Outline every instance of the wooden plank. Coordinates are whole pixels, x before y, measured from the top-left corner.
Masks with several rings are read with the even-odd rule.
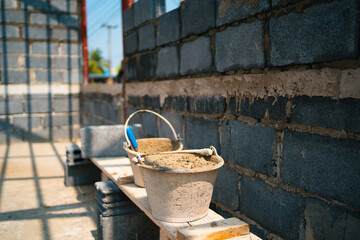
[[[236,218],[228,218],[230,219],[225,219],[218,221],[204,224],[195,226],[178,229],[177,234],[177,238],[180,240],[218,240],[227,239],[233,237],[249,234],[249,225],[246,223]]]
[[[90,160],[112,180],[120,184],[127,184],[132,183],[134,182],[133,175],[130,164],[129,159],[126,157],[119,157],[117,158],[111,157],[107,158],[91,158]]]
[[[121,157],[117,158],[93,158],[90,160],[109,177],[116,184],[154,223],[160,227],[162,237],[166,237],[172,240],[181,239],[178,229],[185,232],[190,231],[188,229],[196,227],[200,229],[207,227],[207,236],[213,234],[219,233],[221,225],[224,218],[210,209],[209,208],[207,216],[199,220],[185,223],[172,223],[160,221],[152,216],[149,202],[147,196],[146,189],[136,186],[133,182],[133,176],[128,157]],[[246,237],[238,240],[258,240],[259,238],[252,234],[247,234]],[[223,238],[206,238],[209,239],[225,239]],[[213,226],[216,221],[217,227]],[[234,226],[227,226],[231,229]],[[239,227],[237,224],[235,230]]]
[[[164,229],[160,228],[160,232],[159,235],[160,233],[159,240],[169,240],[168,235],[167,237],[167,233]]]
[[[242,236],[240,236],[227,239],[229,240],[263,240],[254,234],[250,233]]]

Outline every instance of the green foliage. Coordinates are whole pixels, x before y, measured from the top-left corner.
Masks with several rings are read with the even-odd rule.
[[[116,70],[116,72],[119,73],[122,68],[121,62],[117,65]]]
[[[108,69],[109,67],[109,66],[106,60],[103,58],[102,53],[100,49],[93,49],[95,50],[91,50],[89,56],[89,73],[100,74],[104,73],[105,69]]]

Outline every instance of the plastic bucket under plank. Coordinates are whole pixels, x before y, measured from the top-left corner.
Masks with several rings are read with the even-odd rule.
[[[147,194],[151,209],[152,215],[157,219],[161,221],[172,222],[186,222],[201,219],[207,215],[213,191],[213,187],[217,176],[218,170],[224,163],[223,159],[217,155],[216,150],[214,152],[216,163],[214,166],[202,169],[191,169],[187,170],[181,169],[160,169],[150,166],[138,163],[145,185]],[[139,156],[131,161],[136,162],[139,157]]]
[[[127,120],[124,128],[126,141],[123,147],[127,153],[130,160],[134,158],[138,154],[142,155],[159,152],[171,151],[182,150],[183,146],[175,131],[173,127],[168,120],[159,114],[155,112],[148,110],[139,110],[130,115]],[[126,131],[129,122],[132,117],[139,112],[148,112],[153,114],[157,116],[166,122],[170,128],[174,136],[174,140],[167,138],[151,138],[137,139],[138,148],[138,152],[132,150],[128,136]],[[135,184],[140,187],[145,187],[140,171],[139,167],[132,161],[130,161],[130,165],[132,169]]]

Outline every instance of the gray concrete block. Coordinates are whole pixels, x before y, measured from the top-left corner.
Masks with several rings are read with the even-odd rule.
[[[14,128],[19,129],[26,130],[31,129],[35,129],[40,127],[42,118],[41,117],[28,115],[29,116],[21,117],[13,117],[13,124]]]
[[[180,10],[176,9],[163,15],[158,18],[157,31],[156,37],[157,41],[157,46],[165,44],[179,40],[180,36],[180,24],[179,11]]]
[[[0,53],[25,53],[26,42],[17,41],[0,41]],[[5,48],[4,46],[5,44]]]
[[[52,39],[56,40],[65,41],[63,40],[70,41],[78,41],[80,36],[80,32],[76,29],[53,29],[52,32]]]
[[[199,34],[207,31],[215,27],[215,0],[209,0],[205,1],[201,0],[189,0],[181,4],[181,39],[190,35]]]
[[[27,9],[43,11],[45,11],[49,10],[48,0],[23,0],[21,1],[20,2],[20,7],[24,9],[26,8]]]
[[[151,20],[161,15],[165,12],[165,1],[163,0],[140,0],[133,4],[134,10],[134,25],[135,27],[149,20]]]
[[[303,1],[305,0],[271,0],[272,4],[272,8],[275,9],[283,7],[290,5],[292,5]]]
[[[6,55],[8,56],[2,56],[0,59],[0,67],[5,69],[10,68],[18,68],[23,67],[23,63],[20,60],[19,56],[12,56]]]
[[[306,206],[304,212],[304,223],[300,229],[300,239],[305,239],[304,235],[309,238],[324,239],[355,239],[359,236],[360,230],[359,226],[360,218],[359,213],[355,213],[350,210],[346,208],[337,206],[320,200],[312,198],[308,198],[306,201]],[[321,225],[317,224],[321,222]]]
[[[42,40],[46,40],[50,39],[50,32],[47,28],[33,27],[21,27],[22,33],[23,38],[28,39]]]
[[[9,116],[1,116],[0,119],[0,134],[1,132],[1,131],[9,129],[11,129],[10,120]],[[3,144],[3,143],[0,139],[0,143]]]
[[[161,114],[164,117],[168,120],[173,127],[177,135],[181,135],[179,136],[182,137],[184,136],[183,131],[183,117],[181,114],[162,111]],[[160,120],[160,137],[170,138],[171,139],[175,140],[175,137],[169,126],[162,120]]]
[[[79,58],[75,57],[71,57],[69,56],[67,57],[54,57],[53,62],[54,60],[54,68],[57,69],[80,69],[79,62]]]
[[[120,191],[118,194],[107,194],[109,195],[104,194],[99,191],[96,191],[96,198],[99,202],[107,204],[107,203],[111,203],[123,201],[127,201],[129,200],[125,194]]]
[[[8,130],[0,131],[0,144],[7,144],[21,142],[23,141],[23,136],[22,132],[15,132],[10,129],[6,129]]]
[[[50,69],[50,71],[35,71],[35,78],[36,82],[49,83],[49,82],[53,83],[57,82],[61,82],[63,78],[63,74],[62,72],[54,71]]]
[[[52,0],[50,5],[50,9],[51,11],[62,12],[69,12],[76,13],[78,9],[78,1],[70,1],[56,0]]]
[[[13,99],[6,101],[0,101],[0,115],[17,114],[23,113],[23,108],[22,99],[20,98],[18,99]]]
[[[45,94],[33,94],[23,96],[26,97],[28,99],[37,99],[48,100],[51,95],[47,94],[43,93]]]
[[[269,26],[270,46],[271,52],[269,58],[269,63],[273,66],[280,66],[292,64],[301,64],[317,62],[324,62],[352,58],[356,58],[359,56],[358,45],[358,33],[357,28],[359,16],[357,9],[357,0],[346,0],[344,1],[322,2],[304,9],[302,13],[298,13],[294,11],[279,17],[280,18],[271,17],[269,21]]]
[[[27,100],[24,102],[25,110],[26,113],[48,113],[53,111],[50,109],[49,108],[51,101],[51,99],[29,99],[31,100]]]
[[[68,114],[56,115],[52,114],[51,116],[48,115],[44,116],[44,121],[43,126],[46,127],[57,127],[73,125],[79,125],[80,123],[80,115],[78,114]]]
[[[325,197],[334,199],[344,203],[352,205],[355,207],[360,207],[360,192],[358,188],[360,181],[358,174],[360,171],[360,141],[352,139],[341,139],[328,137],[307,133],[303,133],[287,130],[285,130],[283,145],[283,154],[280,172],[280,177],[285,182],[318,194]]]
[[[141,104],[141,98],[138,96],[128,96],[127,103],[127,104],[135,106],[140,106]]]
[[[24,141],[39,142],[49,142],[51,139],[51,129],[33,129],[29,130],[23,131],[23,139]]]
[[[134,12],[134,8],[132,5],[131,7],[125,10],[124,13],[124,31],[127,32],[132,29],[134,28],[134,18],[133,20]]]
[[[80,109],[80,102],[79,98],[71,97],[67,97],[69,98],[64,98],[54,99],[53,106],[54,111],[57,112],[68,112],[79,111]]]
[[[32,53],[35,54],[45,54],[49,55],[58,54],[58,50],[59,46],[57,43],[51,43],[45,42],[47,43],[41,42],[35,42],[31,44]]]
[[[0,33],[0,37],[3,38],[19,38],[19,27],[17,26],[6,26],[2,25]],[[5,30],[3,33],[2,29],[5,28]],[[3,46],[2,44],[1,49]]]
[[[102,102],[100,106],[101,110],[100,114],[104,119],[109,120],[116,123],[121,123],[120,118],[121,120],[121,109],[118,107],[111,103],[106,103]]]
[[[27,75],[25,71],[10,71],[3,70],[1,74],[5,74],[1,76],[7,76],[7,83],[10,84],[18,84],[27,83],[28,79]],[[6,71],[6,73],[4,72]]]
[[[5,19],[4,23],[8,24],[9,23],[25,23],[25,13],[22,11],[10,11],[2,10],[0,13],[0,21],[3,22],[3,18]]]
[[[165,47],[160,49],[157,54],[157,59],[156,76],[159,78],[175,77],[179,75],[179,60],[177,48],[176,46],[171,46],[169,47]]]
[[[57,141],[67,140],[68,141],[76,140],[80,139],[80,134],[79,129],[78,127],[68,126],[69,127],[53,128],[52,131],[52,140]]]
[[[17,1],[11,0],[5,0],[4,3],[5,9],[16,9],[17,7]]]
[[[125,76],[127,81],[136,80],[138,75],[137,68],[137,60],[134,56],[134,58],[128,58],[128,59],[125,64]]]
[[[119,195],[123,197],[122,201],[129,201],[129,200],[126,196],[119,188],[116,184],[111,181],[99,181],[101,182],[97,182],[94,184],[97,191],[98,192],[104,195]]]
[[[137,31],[135,31],[125,36],[125,54],[128,56],[133,54],[137,52],[138,50],[138,44]]]
[[[150,23],[143,26],[138,29],[139,48],[139,51],[143,51],[148,50],[155,48],[155,33],[154,24],[152,23]]]
[[[146,53],[148,54],[141,55],[139,60],[137,76],[139,80],[149,80],[155,77],[155,73],[156,69],[155,64],[155,53]]]
[[[184,111],[186,108],[187,100],[185,96],[174,96],[170,95],[165,98],[163,105],[164,108],[176,110],[180,111]]]
[[[59,25],[70,27],[78,27],[79,25],[78,15],[70,14],[72,15],[60,15]]]
[[[140,114],[137,114],[135,115],[131,118],[131,124],[140,124]],[[127,119],[130,115],[140,109],[136,108],[128,108],[127,111],[127,117],[126,115]]]
[[[160,96],[153,96],[145,95],[143,99],[143,103],[145,107],[160,107]]]
[[[87,159],[85,163],[80,165],[70,166],[69,165],[68,161],[66,162],[65,167],[65,185],[68,186],[73,186],[90,185],[94,184],[96,182],[101,180],[101,170],[94,165],[93,163],[88,160]]]
[[[203,148],[207,148],[213,145],[218,151],[220,148],[220,143],[219,130],[218,132],[219,126],[219,121],[214,119],[203,118],[199,118],[187,116],[185,124],[185,148],[192,149]]]
[[[333,99],[329,97],[311,97],[303,96],[301,97],[296,97],[293,102],[294,107],[292,113],[290,120],[291,122],[296,123],[314,126],[324,127],[333,129],[342,130],[353,132],[360,133],[360,101],[356,99],[351,98],[343,99]]]
[[[218,72],[223,72],[231,70],[262,68],[265,66],[265,60],[263,42],[262,38],[264,22],[260,20],[248,23],[243,23],[235,27],[230,27],[221,32],[216,33],[215,38],[215,67]],[[240,39],[239,36],[243,36]]]
[[[245,116],[254,118],[259,119],[263,119],[267,117],[274,120],[286,120],[286,106],[288,99],[281,97],[273,98],[275,97],[269,97],[265,99],[256,98],[255,99],[232,97],[229,103],[229,112],[236,116]]]
[[[146,137],[157,137],[159,136],[158,131],[158,126],[157,121],[158,123],[158,117],[153,114],[144,112],[146,113],[141,113],[141,121],[142,131],[142,135]]]
[[[74,70],[70,69],[68,70],[62,71],[63,80],[61,80],[65,83],[82,83],[83,78],[82,71],[80,70]],[[74,65],[76,65],[75,63]],[[78,65],[80,65],[79,63]]]
[[[62,51],[62,55],[82,55],[82,44],[80,43],[72,43],[66,44],[68,43],[63,43],[61,47]]]
[[[250,125],[234,120],[226,121],[221,125],[221,155],[225,160],[236,164],[270,176],[275,176],[276,170],[276,166],[274,156],[275,156],[274,152],[276,148],[276,132],[275,128],[266,126],[259,124]]]
[[[217,1],[216,18],[216,25],[219,26],[239,20],[241,20],[262,12],[269,10],[270,8],[269,2],[266,0],[262,0],[255,2],[241,2],[241,3],[234,1],[228,2],[230,1],[215,0]]]
[[[123,142],[125,142],[124,129],[124,125],[114,125],[110,126],[93,126],[85,127],[81,128],[80,132],[82,153],[82,158],[97,157],[112,157],[127,156],[126,152],[123,148]],[[140,136],[140,126],[132,125],[131,126],[136,137],[139,138]]]
[[[155,240],[159,238],[159,229],[143,212],[140,211],[136,212],[131,212],[127,214],[118,215],[116,216],[106,217],[99,215],[98,231],[98,235],[100,240],[119,240],[124,239],[131,240],[144,239]]]
[[[51,60],[50,56],[46,57],[40,56],[31,56],[28,58],[29,62],[29,67],[32,68],[51,68]]]
[[[242,175],[241,179],[240,212],[261,225],[262,226],[267,229],[271,229],[271,231],[277,234],[282,238],[292,240],[299,239],[299,227],[303,219],[304,199],[299,195],[285,191],[278,187],[272,187],[259,179],[250,179]]]
[[[217,178],[214,186],[214,190],[212,198],[216,201],[221,203],[228,207],[229,209],[234,210],[234,211],[239,210],[240,206],[239,204],[240,192],[239,193],[240,184],[239,179],[240,181],[240,175],[226,167],[223,167],[219,169]]]
[[[30,16],[30,23],[33,24],[40,25],[55,26],[59,24],[58,17],[58,15],[57,14],[41,13],[31,13]]]
[[[204,96],[188,96],[187,99],[187,110],[188,112],[197,113],[201,113],[212,114],[221,113],[225,112],[226,108],[226,99],[220,95],[216,95],[218,96],[210,96],[212,97]]]
[[[212,69],[211,70],[212,62],[211,45],[211,41],[209,37],[202,36],[191,42],[187,42],[182,44],[181,48],[181,52],[180,57],[181,55],[180,66],[180,75],[192,74],[196,74],[211,73]]]
[[[112,203],[104,203],[98,202],[96,203],[96,207],[100,213],[100,216],[104,217],[108,217],[120,215],[124,215],[126,214],[138,212],[140,211],[138,207],[135,205],[129,200],[128,201],[124,201]]]

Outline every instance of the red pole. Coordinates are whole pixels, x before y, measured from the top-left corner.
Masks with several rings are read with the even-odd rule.
[[[86,12],[86,0],[81,0],[81,14],[82,18],[81,25],[81,39],[82,43],[83,63],[83,82],[84,84],[88,84],[88,58],[87,39],[87,31]]]
[[[126,81],[126,73],[124,64],[125,56],[125,40],[124,21],[124,14],[125,10],[132,6],[134,2],[134,0],[121,0],[122,2],[122,20],[123,38],[123,60],[122,62],[123,78],[122,82],[123,86],[123,116],[123,122],[125,122],[125,120],[127,117],[127,110],[126,87],[125,89]]]

